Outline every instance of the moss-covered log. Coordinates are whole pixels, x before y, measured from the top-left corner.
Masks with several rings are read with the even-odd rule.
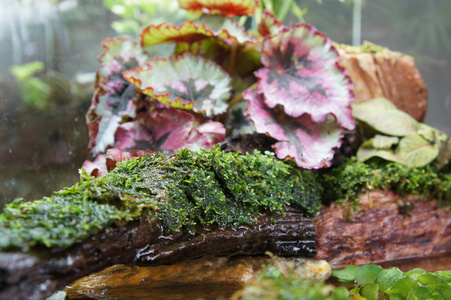
[[[314,225],[307,215],[314,215],[319,208],[321,189],[312,173],[306,170],[300,170],[271,156],[258,153],[251,155],[240,155],[236,153],[226,153],[217,149],[195,152],[185,149],[168,158],[162,154],[155,154],[134,159],[118,164],[115,169],[104,176],[95,179],[83,173],[79,183],[52,196],[30,203],[16,201],[6,207],[0,218],[0,247],[4,252],[0,254],[0,299],[40,299],[73,280],[116,263],[158,265],[211,255],[259,254],[269,250],[279,255],[301,255],[312,257],[316,253]]]

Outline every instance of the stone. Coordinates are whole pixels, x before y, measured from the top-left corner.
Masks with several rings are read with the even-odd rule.
[[[427,88],[415,64],[414,58],[408,55],[391,51],[385,48],[366,42],[360,47],[355,47],[344,45],[336,45],[340,58],[339,65],[345,68],[354,85],[353,91],[355,96],[355,103],[364,102],[377,97],[383,97],[389,99],[400,109],[408,113],[418,121],[424,121],[427,108]]]
[[[229,297],[235,292],[257,278],[268,264],[274,265],[284,274],[292,274],[295,278],[319,281],[325,281],[331,274],[331,268],[327,262],[299,257],[240,256],[231,258],[221,257],[204,258],[180,263],[173,265],[165,265],[154,267],[131,267],[123,265],[116,265],[80,279],[68,286],[65,290],[70,299],[85,299],[89,297],[96,299],[149,299],[151,294],[151,299],[216,299],[220,297]]]

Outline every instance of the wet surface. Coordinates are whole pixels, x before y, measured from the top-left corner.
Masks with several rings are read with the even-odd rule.
[[[251,273],[260,271],[258,267],[240,259],[225,264],[225,259],[220,259],[215,263],[211,261],[196,265],[185,263],[174,266],[163,266],[152,268],[144,268],[121,266],[114,266],[105,273],[100,272],[96,275],[89,276],[74,283],[71,288],[66,289],[70,299],[200,299],[216,299],[220,297],[229,297],[236,291],[242,288],[249,278],[255,277]],[[425,258],[416,258],[380,263],[385,268],[396,266],[405,272],[415,268],[421,268],[428,271],[451,270],[451,252],[440,256]],[[218,268],[220,264],[225,267],[218,275]],[[339,284],[332,279],[330,283]]]

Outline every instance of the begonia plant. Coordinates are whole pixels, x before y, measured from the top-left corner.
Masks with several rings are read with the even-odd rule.
[[[244,134],[262,134],[271,137],[274,142],[272,146],[278,158],[294,160],[299,167],[315,169],[330,166],[336,148],[340,146],[344,128],[353,129],[354,123],[350,103],[353,99],[350,80],[337,62],[339,57],[330,39],[312,26],[305,24],[293,24],[287,27],[268,11],[263,11],[254,29],[247,29],[238,22],[238,17],[254,15],[260,1],[216,0],[179,0],[180,6],[199,18],[177,25],[170,24],[150,25],[142,31],[140,42],[121,37],[105,40],[104,53],[100,55],[101,67],[97,73],[95,94],[87,117],[90,134],[89,148],[93,155],[100,155],[112,147],[127,151],[139,149],[171,153],[183,147],[209,149],[235,135]],[[150,57],[151,49],[162,45],[173,45],[172,52],[165,57]]]

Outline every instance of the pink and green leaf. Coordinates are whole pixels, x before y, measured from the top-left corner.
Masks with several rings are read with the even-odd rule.
[[[227,109],[227,100],[229,99],[231,90],[230,83],[230,77],[218,66],[214,63],[187,53],[177,57],[171,57],[167,60],[158,58],[149,61],[146,69],[140,68],[125,72],[124,77],[130,82],[134,84],[146,94],[169,106],[176,108],[181,108],[197,112],[204,113],[210,117],[224,113]]]
[[[178,149],[185,147],[196,149],[209,149],[225,138],[225,128],[221,123],[217,122],[209,121],[202,123],[195,116],[184,111],[170,108],[164,108],[162,109],[156,109],[144,116],[143,121],[143,125],[152,133],[153,139],[153,146],[151,149],[155,151],[163,151],[172,152]]]
[[[354,128],[354,120],[351,113],[350,103],[353,99],[350,79],[344,74],[344,70],[337,65],[339,57],[330,40],[311,26],[304,24],[299,24],[283,30],[276,34],[265,38],[262,44],[262,50],[261,57],[264,67],[258,70],[255,74],[259,80],[256,91],[264,95],[264,100],[267,106],[271,108],[281,105],[287,115],[295,118],[307,113],[314,122],[322,123],[327,121],[328,117],[332,114],[341,126],[350,129]]]
[[[153,152],[149,150],[139,150],[123,151],[117,148],[108,149],[106,154],[99,154],[93,162],[86,160],[83,164],[82,168],[90,175],[95,177],[99,177],[104,175],[107,171],[111,171],[115,168],[117,163],[122,161],[129,160],[135,157],[140,157],[152,154]]]
[[[307,114],[294,118],[286,114],[281,106],[270,108],[265,104],[264,95],[260,94],[255,90],[251,89],[244,92],[243,96],[248,102],[248,107],[245,112],[252,120],[258,133],[266,134],[278,141],[272,146],[275,151],[278,158],[282,159],[289,158],[294,160],[298,166],[305,168],[321,168],[330,166],[334,153],[334,148],[341,146],[342,129],[336,121],[331,115],[323,122],[320,123],[313,121],[311,117]]]
[[[127,38],[106,39],[103,45],[105,50],[99,57],[101,64],[96,77],[96,89],[88,115],[88,125],[90,132],[90,141],[89,148],[94,155],[103,152],[110,146],[114,145],[114,135],[123,118],[133,118],[135,114],[135,103],[138,99],[139,95],[137,89],[123,78],[122,72],[144,64],[147,59],[139,44]]]
[[[213,15],[225,15],[230,17],[247,15],[249,16],[254,15],[255,9],[259,7],[259,0],[179,0],[180,7],[185,9],[196,15],[208,14]]]
[[[205,15],[196,22],[198,25],[203,24],[210,30],[214,32],[215,35],[224,41],[229,44],[235,43],[242,44],[248,43],[249,44],[257,44],[258,40],[246,32],[245,28],[233,19],[225,16],[211,16]]]

